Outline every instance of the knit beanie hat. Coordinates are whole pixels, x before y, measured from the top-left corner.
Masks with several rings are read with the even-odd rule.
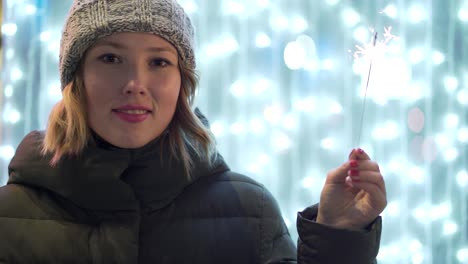
[[[143,32],[152,33],[163,38],[176,48],[181,58],[189,68],[195,69],[194,46],[194,29],[188,16],[180,5],[174,0],[74,0],[65,25],[61,41],[59,66],[62,89],[71,81],[86,50],[100,38],[119,32]]]

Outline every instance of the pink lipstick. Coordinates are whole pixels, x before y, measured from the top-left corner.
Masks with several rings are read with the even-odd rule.
[[[118,117],[124,121],[131,123],[138,123],[142,122],[148,118],[151,112],[152,112],[150,108],[142,106],[134,105],[125,105],[113,110],[113,113],[117,115]]]

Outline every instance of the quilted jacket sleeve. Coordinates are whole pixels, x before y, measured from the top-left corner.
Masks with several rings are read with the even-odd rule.
[[[290,236],[288,229],[283,220],[278,204],[271,194],[264,187],[260,204],[261,208],[260,242],[259,240],[261,261],[259,263],[266,264],[290,264],[297,263],[297,250],[295,245]]]
[[[377,263],[376,258],[379,250],[381,231],[381,217],[378,217],[365,231],[353,231],[341,229],[337,229],[316,223],[315,221],[318,211],[318,204],[307,208],[303,211],[298,213],[297,220],[297,228],[299,236],[297,249],[292,240],[281,215],[279,207],[276,201],[268,191],[264,189],[261,205],[262,216],[261,221],[260,239],[261,263],[266,264],[291,264],[295,263],[304,264],[373,264]]]
[[[318,205],[314,205],[298,213],[297,222],[297,227],[299,235],[298,244],[298,263],[305,264],[341,263],[354,264],[372,264],[377,263],[376,259],[379,249],[382,221],[380,216],[364,231],[353,231],[334,228],[315,223],[318,210]]]

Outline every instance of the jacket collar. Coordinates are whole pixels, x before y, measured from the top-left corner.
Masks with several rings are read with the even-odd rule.
[[[199,178],[230,170],[219,155],[210,168],[207,162],[197,160],[190,180],[185,174],[181,162],[176,160],[169,161],[162,153],[166,153],[163,144],[157,139],[138,149],[123,149],[113,146],[98,137],[96,143],[86,148],[79,156],[63,158],[54,168],[49,165],[50,157],[41,155],[41,149],[44,133],[35,130],[25,137],[18,147],[16,153],[9,166],[9,179],[8,184],[21,184],[46,189],[72,202],[80,208],[101,211],[134,210],[141,205],[151,210],[155,210],[165,206],[175,199],[186,187]]]

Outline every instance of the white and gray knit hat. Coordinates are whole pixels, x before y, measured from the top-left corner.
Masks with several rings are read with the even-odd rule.
[[[176,48],[181,58],[189,68],[195,69],[194,46],[194,29],[188,16],[176,0],[74,0],[66,22],[61,41],[59,66],[62,89],[72,80],[81,59],[86,50],[99,39],[117,32],[143,32],[152,33],[165,39]]]

